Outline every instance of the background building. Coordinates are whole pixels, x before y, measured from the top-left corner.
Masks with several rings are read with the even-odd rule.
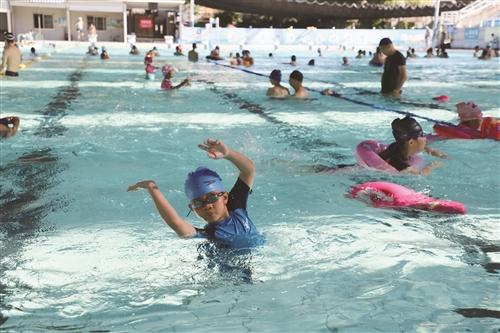
[[[138,40],[143,39],[147,40],[162,39],[166,36],[176,37],[180,26],[176,19],[182,11],[183,0],[159,0],[155,2],[140,0],[129,1],[119,0],[96,1],[90,0],[85,1],[81,0],[0,0],[0,32],[8,30],[17,35],[31,33],[40,39],[53,40],[76,40],[76,25],[78,18],[82,17],[84,24],[84,40],[87,40],[87,29],[92,23],[96,28],[99,41],[125,41],[128,34],[135,33]]]

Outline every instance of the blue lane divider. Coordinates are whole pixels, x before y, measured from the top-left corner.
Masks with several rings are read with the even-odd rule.
[[[352,103],[360,105],[367,106],[371,108],[385,111],[394,112],[403,115],[408,115],[412,117],[422,119],[439,124],[443,124],[448,126],[457,127],[455,124],[448,122],[440,120],[436,120],[428,117],[422,116],[409,112],[387,107],[382,105],[356,100],[355,99],[338,94],[333,95],[327,95],[348,101]],[[252,71],[247,69],[219,63],[215,61],[206,59],[208,62],[216,65],[225,67],[237,70],[251,74],[259,76],[268,78],[268,75]],[[321,91],[313,88],[306,88],[307,90],[319,93],[321,94]]]
[[[357,96],[358,95],[362,94],[375,95],[379,95],[379,92],[377,92],[370,90],[361,88],[351,87],[353,88],[346,86],[346,85],[339,82],[333,81],[322,80],[318,79],[314,79],[313,81],[320,82],[328,84],[332,84],[337,85],[342,88],[349,89],[353,89],[353,90],[358,92]],[[403,105],[407,105],[419,107],[424,107],[434,109],[440,109],[450,111],[454,111],[447,108],[437,104],[433,103],[414,102],[410,101],[400,100],[397,102]]]

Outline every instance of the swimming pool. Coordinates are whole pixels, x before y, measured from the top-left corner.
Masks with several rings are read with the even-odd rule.
[[[204,62],[192,64],[162,48],[157,63],[171,62],[179,69],[174,84],[189,74],[192,86],[169,94],[159,90],[160,80],[146,82],[141,57],[129,56],[124,46],[109,46],[110,61],[84,56],[84,47],[65,48],[21,72],[21,79],[1,79],[1,114],[21,116],[21,130],[15,137],[1,142],[0,307],[0,331],[207,332],[415,332],[498,331],[500,322],[484,309],[499,311],[498,281],[500,197],[499,144],[491,140],[443,141],[432,145],[453,157],[428,177],[397,176],[366,170],[343,170],[333,173],[314,173],[315,167],[355,163],[354,148],[362,139],[392,140],[390,122],[400,115],[311,92],[312,101],[278,101],[265,98],[266,78]],[[249,203],[249,215],[268,241],[249,255],[234,257],[204,247],[202,240],[181,240],[164,224],[145,192],[126,193],[127,186],[141,179],[154,179],[181,215],[188,212],[183,183],[187,172],[202,164],[218,171],[229,188],[238,174],[228,162],[210,160],[196,146],[207,137],[219,138],[249,156],[257,166],[257,177]],[[454,102],[473,99],[487,115],[500,116],[498,60],[482,62],[472,58],[471,52],[450,51],[450,59],[415,59],[408,62],[410,79],[405,86],[404,101],[429,105],[432,96],[449,94],[451,103],[424,106],[396,103],[360,90],[378,91],[381,69],[366,66],[369,59],[354,60],[355,51],[342,53],[332,50],[316,58],[316,67],[304,66],[316,52],[297,54],[305,85],[317,89],[332,87],[350,98],[445,121],[455,121]],[[352,185],[372,180],[389,180],[433,196],[463,202],[469,211],[466,216],[448,216],[421,212],[375,209],[344,196]],[[251,71],[265,74],[280,67],[285,78],[293,69],[280,63],[288,61],[290,53],[277,53],[272,59],[264,52],[255,55],[256,64]],[[351,66],[343,69],[340,65],[342,55],[351,57]],[[201,227],[204,222],[191,215],[187,220]],[[433,123],[420,120],[425,130],[430,131]],[[233,266],[248,268],[244,273]]]

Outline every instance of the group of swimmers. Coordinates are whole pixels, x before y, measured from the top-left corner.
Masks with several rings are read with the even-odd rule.
[[[247,201],[254,182],[256,171],[254,164],[248,157],[230,148],[221,141],[209,138],[197,147],[206,151],[209,158],[214,159],[225,159],[231,162],[239,171],[238,177],[230,192],[226,191],[221,178],[216,172],[205,167],[200,167],[188,174],[184,184],[184,191],[189,201],[189,208],[207,223],[203,228],[196,228],[181,217],[163,194],[154,180],[146,180],[140,181],[128,187],[128,192],[143,189],[148,192],[165,223],[176,232],[178,236],[185,238],[204,238],[215,242],[220,246],[232,248],[247,248],[262,244],[264,239],[250,218],[247,209]],[[434,169],[442,165],[439,161],[435,161],[420,169],[412,165],[410,161],[415,155],[424,152],[442,159],[448,158],[445,154],[427,146],[427,141],[421,126],[415,119],[408,116],[404,118],[397,118],[391,123],[392,131],[395,141],[378,155],[397,170],[412,174],[427,175]],[[475,126],[482,121],[480,112],[476,106],[469,103],[463,103],[456,109],[463,125],[469,126],[472,120]],[[272,76],[277,79],[276,72]]]
[[[99,51],[98,47],[94,44],[93,44],[89,46],[86,54],[93,56],[101,55],[100,56],[101,60],[109,60],[110,58],[110,57],[105,46],[103,46],[102,45],[101,50],[100,54]]]
[[[200,167],[189,173],[184,184],[184,190],[189,202],[189,208],[208,223],[202,228],[196,228],[184,220],[164,196],[155,181],[151,180],[140,181],[128,187],[128,191],[143,189],[147,190],[164,221],[181,237],[195,237],[211,239],[226,247],[244,248],[261,244],[264,240],[249,217],[247,210],[247,201],[254,182],[256,171],[254,164],[248,157],[232,149],[220,140],[208,139],[197,147],[207,152],[208,157],[212,159],[225,159],[232,163],[239,171],[238,178],[230,191],[226,191],[220,176],[214,171],[204,167]],[[408,117],[394,120],[391,124],[394,142],[379,153],[379,157],[399,171],[415,174],[427,175],[434,169],[440,166],[440,162],[433,162],[421,168],[412,165],[411,160],[417,153],[424,152],[442,159],[447,158],[446,154],[427,146],[427,140],[420,124],[414,118]],[[399,97],[405,77],[405,57],[394,48],[389,38],[383,38],[379,44],[379,50],[385,57],[384,74],[382,80],[382,93]],[[456,108],[460,121],[459,126],[465,126],[481,130],[492,124],[498,125],[498,119],[484,118],[478,106],[472,103],[459,103]],[[290,91],[281,85],[281,71],[276,69],[271,72],[269,78],[273,87],[268,89],[267,95],[271,97],[283,97],[290,96]],[[307,98],[307,90],[302,86],[303,74],[296,70],[290,74],[289,81],[290,85],[295,91],[292,96],[299,98]],[[19,118],[15,117],[0,118],[0,135],[7,137],[14,135],[19,127]],[[162,89],[168,90],[189,84],[188,78],[175,87],[171,81],[176,69],[166,64],[162,69],[163,76]],[[153,65],[154,53],[151,49],[143,60],[146,66]],[[196,55],[196,44],[193,44],[193,51]],[[194,58],[194,53],[190,53],[190,60]]]
[[[184,79],[180,84],[176,85],[173,84],[172,79],[174,76],[176,71],[174,67],[168,64],[162,66],[161,71],[163,75],[163,79],[160,86],[162,90],[172,90],[177,89],[190,84],[190,79],[188,78]],[[146,78],[150,80],[154,80],[156,70],[160,68],[155,66],[153,63],[155,57],[159,56],[159,52],[155,47],[148,51],[144,59],[145,70],[146,74]]]

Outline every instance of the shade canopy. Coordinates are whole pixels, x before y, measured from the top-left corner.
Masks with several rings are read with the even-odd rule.
[[[315,0],[196,0],[196,4],[218,9],[247,13],[284,17],[316,18],[321,19],[326,18],[333,19],[337,18],[342,19],[381,18],[431,16],[434,14],[434,6],[430,5],[422,6],[391,6],[380,4],[372,4],[365,2],[361,4],[357,3],[347,3],[339,1]],[[464,7],[469,1],[443,2],[440,7],[440,11],[446,11],[457,10]]]

